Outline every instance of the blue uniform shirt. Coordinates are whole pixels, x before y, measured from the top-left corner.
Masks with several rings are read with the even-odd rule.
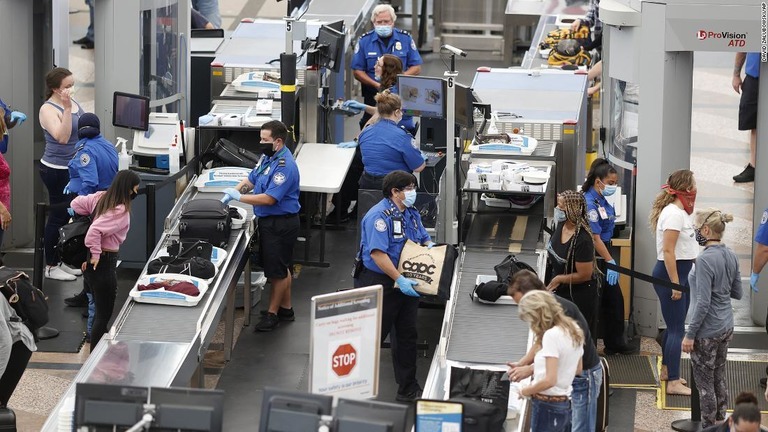
[[[746,53],[745,69],[745,73],[755,78],[759,78],[760,68],[760,53]]]
[[[296,214],[300,211],[299,196],[299,171],[293,156],[286,146],[270,158],[265,158],[261,165],[254,168],[248,176],[249,182],[254,185],[253,194],[265,193],[276,200],[276,204],[269,206],[253,206],[254,214],[259,217]]]
[[[375,31],[369,31],[359,38],[352,61],[351,69],[365,71],[370,78],[375,79],[374,69],[378,58],[385,54],[393,54],[400,58],[402,62],[404,71],[413,66],[421,65],[423,61],[419,53],[413,40],[409,34],[399,29],[395,28],[387,43],[381,39]]]
[[[755,241],[763,245],[768,245],[768,208],[762,214],[761,222],[755,237]]]
[[[118,170],[118,155],[114,145],[105,139],[101,134],[94,138],[78,141],[76,154],[68,164],[70,179],[70,190],[81,196],[88,195],[98,191],[103,191],[108,189]]]
[[[615,222],[615,208],[592,186],[584,195],[587,206],[587,217],[593,234],[599,235],[602,241],[606,243],[610,241],[613,234]],[[604,209],[604,213],[600,211],[600,207]]]
[[[376,265],[371,256],[371,252],[377,250],[386,252],[393,264],[397,269],[400,259],[400,255],[405,243],[409,239],[419,244],[424,244],[432,240],[422,223],[418,210],[412,208],[406,208],[404,212],[400,212],[396,205],[388,198],[384,198],[367,212],[361,223],[361,246],[363,263],[366,268],[377,273],[385,273]],[[395,220],[400,220],[401,232],[396,231]]]
[[[392,121],[383,118],[375,124],[364,129],[358,139],[363,161],[365,172],[374,176],[384,176],[395,170],[402,170],[411,173],[425,162],[418,148],[414,147],[411,135]]]
[[[0,99],[0,108],[4,113],[4,121],[6,126],[5,131],[0,137],[0,153],[6,153],[9,139],[8,129],[7,129],[11,120],[10,117],[11,112],[6,104]]]

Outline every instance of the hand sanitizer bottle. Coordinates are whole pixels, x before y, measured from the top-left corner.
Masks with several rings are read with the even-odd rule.
[[[179,161],[180,154],[178,144],[178,134],[174,138],[174,139],[169,148],[169,173],[174,174],[180,170],[180,159]]]
[[[132,162],[132,156],[128,154],[127,149],[127,140],[121,137],[117,137],[117,146],[121,146],[121,150],[119,154],[119,170],[124,170],[129,169]]]

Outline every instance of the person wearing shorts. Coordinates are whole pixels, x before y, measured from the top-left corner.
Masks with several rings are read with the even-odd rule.
[[[739,183],[753,182],[754,178],[756,163],[756,146],[757,110],[759,86],[760,58],[760,53],[737,53],[734,66],[734,73],[732,81],[732,85],[735,91],[741,94],[739,109],[738,130],[750,130],[750,161],[741,173],[733,177],[734,182]],[[744,66],[745,75],[743,81],[741,77],[742,66]]]

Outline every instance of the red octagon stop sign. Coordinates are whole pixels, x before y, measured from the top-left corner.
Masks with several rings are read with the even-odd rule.
[[[332,357],[332,369],[337,376],[342,377],[348,375],[356,365],[357,353],[354,347],[350,344],[343,344],[336,349]]]

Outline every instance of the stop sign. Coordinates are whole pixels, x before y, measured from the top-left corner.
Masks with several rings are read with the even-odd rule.
[[[340,377],[348,375],[356,365],[357,353],[355,349],[351,344],[347,343],[339,346],[332,355],[331,362],[332,369],[336,375]]]

